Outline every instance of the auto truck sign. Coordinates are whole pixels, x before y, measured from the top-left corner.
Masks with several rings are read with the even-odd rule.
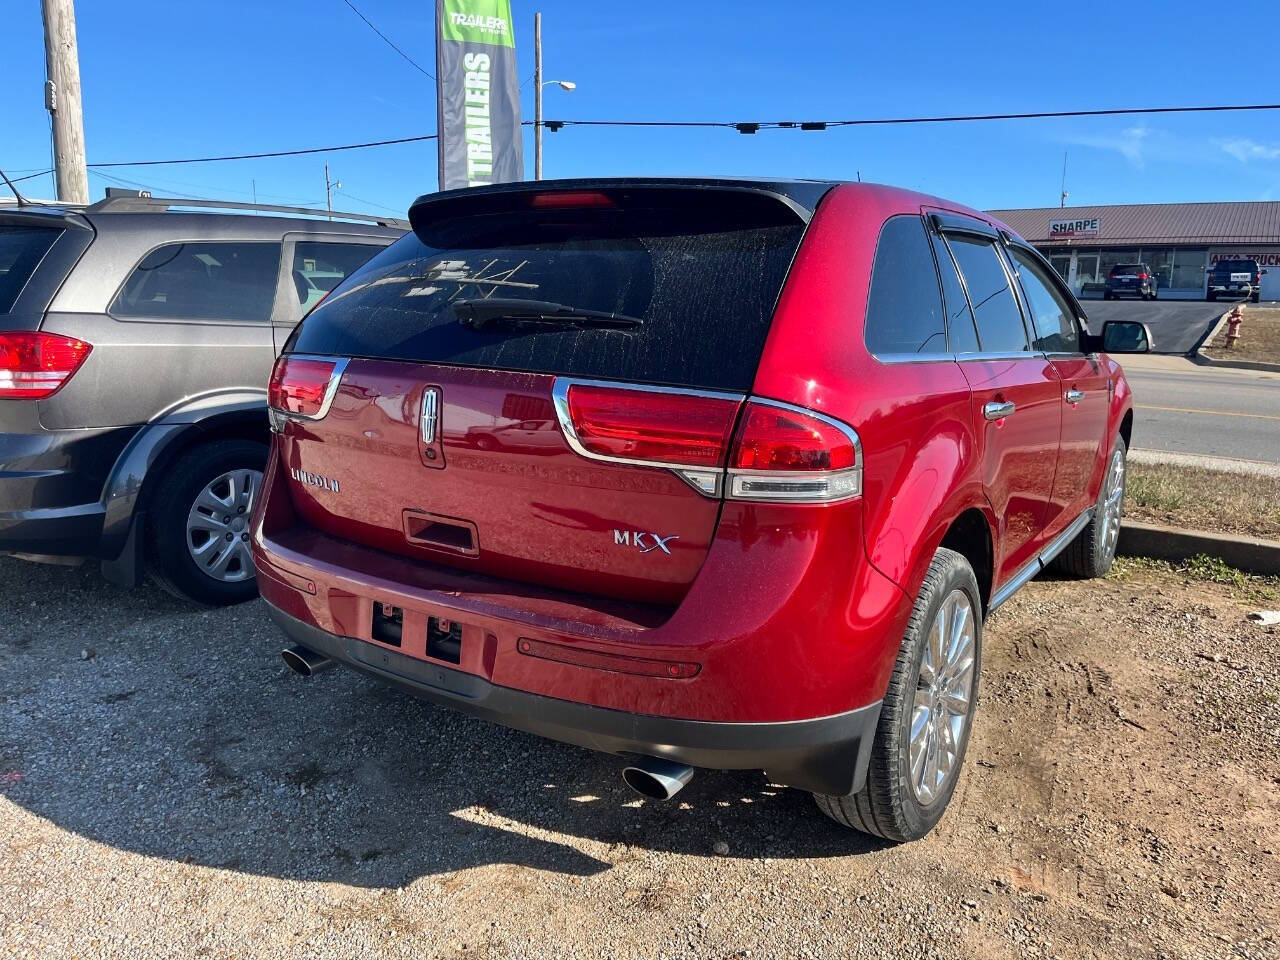
[[[1067,239],[1098,236],[1100,228],[1100,218],[1065,219],[1051,220],[1049,227],[1049,240]]]

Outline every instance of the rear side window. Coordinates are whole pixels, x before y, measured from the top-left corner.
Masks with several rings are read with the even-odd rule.
[[[950,353],[971,353],[980,350],[973,316],[953,259],[943,239],[938,234],[932,234],[931,238],[941,280],[946,310]]]
[[[316,241],[299,241],[294,244],[294,257],[292,267],[292,279],[296,298],[303,314],[321,300],[325,295],[382,249],[381,245]]]
[[[640,189],[566,195],[522,193],[455,202],[452,215],[419,212],[415,230],[378,255],[327,298],[301,325],[288,349],[307,353],[384,358],[741,391],[750,390],[779,294],[805,228],[797,214],[775,198],[749,192]],[[481,323],[465,315],[472,307],[486,311]],[[510,316],[493,307],[494,300],[512,305]],[[537,196],[552,197],[551,204],[535,204]],[[533,307],[520,308],[518,301],[537,301]],[[622,321],[610,324],[608,314],[621,315]]]
[[[62,232],[61,228],[51,228],[19,226],[0,226],[0,313],[6,313],[12,308],[21,292],[43,257]]]
[[[1258,265],[1256,261],[1250,260],[1220,260],[1215,265],[1215,269],[1234,272],[1254,272],[1258,270]]]
[[[964,234],[948,234],[947,239],[965,283],[976,321],[983,352],[1010,353],[1030,350],[1020,310],[994,242],[981,237]]]
[[[280,246],[279,242],[215,242],[195,241],[168,244],[153,250],[138,264],[118,294],[109,312],[118,317],[243,322],[268,322],[271,315],[279,268]]]
[[[933,260],[923,222],[919,216],[895,216],[886,221],[878,239],[872,272],[864,332],[865,343],[869,351],[877,356],[946,352],[947,344],[942,308]]]
[[[1034,346],[1036,350],[1053,353],[1079,352],[1079,334],[1073,309],[1037,261],[1026,252],[1015,247],[1009,250],[1018,267],[1019,280],[1029,305],[1036,336]]]

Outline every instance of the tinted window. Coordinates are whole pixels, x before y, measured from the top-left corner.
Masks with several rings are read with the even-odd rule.
[[[295,294],[303,314],[312,307],[347,276],[356,270],[382,249],[381,245],[316,241],[297,241],[294,246],[294,257],[292,267],[292,277]]]
[[[933,235],[932,241],[942,283],[949,335],[949,351],[953,353],[970,353],[979,351],[979,344],[971,310],[959,278],[953,258],[941,236]]]
[[[864,335],[867,347],[873,354],[882,355],[945,352],[947,348],[942,309],[933,261],[923,223],[919,216],[899,216],[888,219],[881,231],[876,250],[869,293]]]
[[[58,228],[39,228],[20,226],[0,226],[0,313],[8,312],[13,306],[26,283],[45,254],[62,231]]]
[[[704,190],[621,190],[587,205],[538,209],[523,192],[508,198],[481,197],[463,204],[453,216],[418,214],[417,229],[379,254],[315,309],[300,326],[289,349],[310,353],[376,357],[747,391],[751,386],[777,298],[805,227],[795,214],[778,201],[761,195]],[[453,307],[459,301],[480,302],[491,298],[534,300],[590,311],[620,314],[643,321],[621,329],[560,322],[497,317],[464,325]]]
[[[270,320],[279,266],[280,244],[267,242],[186,242],[165,245],[151,252],[139,263],[115,299],[109,312],[121,317],[187,319],[265,322]]]
[[[1258,265],[1256,261],[1252,260],[1220,260],[1214,265],[1214,269],[1233,272],[1254,272],[1258,270]]]
[[[949,234],[947,239],[965,283],[976,321],[983,352],[1015,352],[1029,350],[1029,345],[1020,310],[1001,260],[1001,255],[991,240],[965,234]]]
[[[1110,272],[1110,276],[1137,274],[1147,272],[1145,266],[1138,264],[1121,264],[1113,267]]]
[[[1034,346],[1036,350],[1059,353],[1079,351],[1079,336],[1073,308],[1053,283],[1041,265],[1025,251],[1013,248],[1011,253],[1018,268],[1018,274],[1024,294],[1029,305],[1036,336]]]

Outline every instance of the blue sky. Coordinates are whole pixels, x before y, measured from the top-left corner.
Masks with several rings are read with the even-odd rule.
[[[547,88],[547,118],[808,119],[1241,102],[1280,102],[1280,74],[1271,69],[1279,17],[1273,4],[1239,0],[1227,6],[1245,27],[1220,44],[1203,44],[1212,4],[1168,2],[1144,5],[1007,3],[675,2],[617,3],[513,0],[521,75],[532,75],[532,16],[543,10],[545,75],[578,83],[573,93]],[[153,0],[80,1],[77,8],[88,156],[90,163],[299,148],[415,135],[436,129],[432,82],[398,57],[340,0],[226,0],[203,4]],[[727,130],[573,129],[546,135],[546,176],[708,173],[863,178],[924,190],[984,208],[1055,205],[1066,149],[1070,203],[1280,199],[1280,113],[1052,120],[741,134]],[[436,148],[431,142],[315,156],[105,171],[162,192],[248,200],[255,185],[261,200],[323,205],[325,160],[342,184],[334,208],[403,211],[415,195],[435,189]],[[0,164],[12,176],[50,166],[39,3],[6,3],[5,54],[0,63]],[[373,22],[427,69],[434,73],[432,1],[352,0]],[[50,179],[27,182],[31,195],[51,196]],[[532,82],[522,88],[524,115],[532,117]],[[108,181],[91,174],[91,196],[100,197]],[[532,174],[532,144],[526,141],[526,166]]]

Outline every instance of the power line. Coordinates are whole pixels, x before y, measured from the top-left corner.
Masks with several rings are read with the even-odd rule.
[[[807,121],[725,121],[698,120],[688,121],[646,120],[545,120],[545,125],[572,126],[720,128],[734,128],[751,133],[764,129],[797,128],[819,130],[835,127],[920,124],[1133,115],[1246,111],[1280,111],[1280,104],[1246,104],[1234,105],[1183,106],[1050,111],[1015,113],[923,116],[915,117],[865,118]]]
[[[11,178],[11,181],[15,183],[21,182],[26,180],[35,179],[49,174],[55,171],[51,168],[49,168],[44,170],[24,176]]]
[[[434,140],[438,138],[436,134],[416,136],[333,146],[233,155],[127,162],[94,163],[87,165],[92,168],[168,165],[282,157],[304,155]]]
[[[423,68],[371,22],[350,0],[342,0],[348,7],[387,44],[416,69],[434,82],[436,77]]]
[[[1019,113],[953,115],[801,121],[624,120],[595,119],[544,120],[544,126],[553,131],[568,126],[603,127],[704,128],[736,129],[745,134],[770,129],[824,130],[837,127],[920,124],[1159,114],[1181,114],[1280,110],[1280,104],[1244,104],[1234,105],[1180,106],[1027,112]],[[332,146],[219,156],[88,164],[92,168],[167,165],[298,156],[435,140],[439,134],[432,134]],[[533,126],[533,121],[525,120],[522,126]]]

